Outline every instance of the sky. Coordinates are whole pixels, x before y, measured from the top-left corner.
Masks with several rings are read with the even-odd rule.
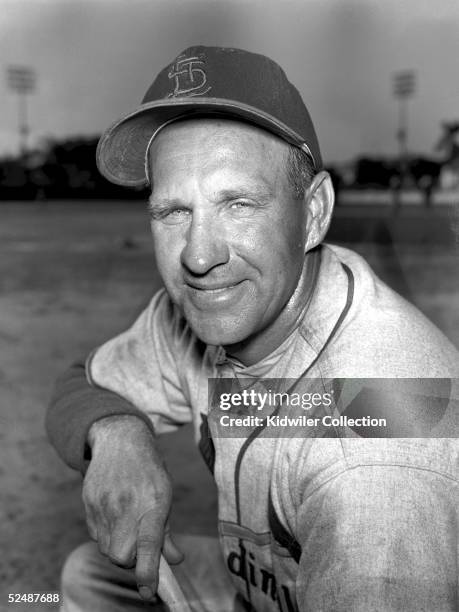
[[[397,151],[396,133],[399,108],[393,93],[393,74],[399,71],[414,70],[416,77],[415,95],[408,100],[408,149],[426,155],[435,155],[433,148],[440,135],[440,120],[459,120],[459,0],[17,0],[0,0],[0,155],[18,152],[18,99],[8,87],[6,75],[9,65],[26,65],[36,72],[37,90],[27,98],[32,144],[38,144],[48,138],[99,134],[120,116],[137,106],[156,74],[187,46],[198,44],[238,47],[267,55],[278,62],[301,93],[315,124],[324,158],[327,163],[349,160],[358,154],[391,155]]]

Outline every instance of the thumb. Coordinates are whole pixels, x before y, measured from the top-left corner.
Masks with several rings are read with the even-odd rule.
[[[166,528],[163,547],[162,552],[167,562],[174,565],[181,563],[184,559],[184,555],[176,545],[172,538],[168,525]]]

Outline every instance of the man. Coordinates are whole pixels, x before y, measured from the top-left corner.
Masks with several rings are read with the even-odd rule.
[[[166,528],[172,489],[153,436],[192,421],[200,448],[216,480],[219,497],[219,532],[228,581],[221,577],[220,599],[210,609],[231,610],[234,591],[246,609],[287,611],[456,610],[457,574],[458,445],[455,441],[458,355],[453,346],[414,308],[383,284],[360,257],[347,249],[322,244],[333,212],[333,186],[323,167],[315,131],[301,97],[278,66],[267,58],[235,49],[194,47],[187,49],[159,74],[139,107],[109,129],[98,144],[98,167],[113,182],[132,186],[151,185],[149,207],[156,261],[164,286],[130,329],[93,352],[84,368],[76,365],[60,379],[48,416],[48,432],[64,461],[85,473],[83,492],[90,536],[98,543],[73,553],[64,571],[63,588],[65,610],[128,610],[143,606],[134,586],[148,602],[156,592],[160,551],[172,563],[182,559]],[[273,433],[277,417],[293,415],[297,408],[274,401],[268,416],[239,427],[235,414],[254,418],[276,390],[287,391],[282,398],[300,397],[312,421]],[[228,433],[221,398],[233,400],[234,431]],[[384,416],[383,432],[365,427],[364,418]],[[261,405],[243,403],[256,396]]]

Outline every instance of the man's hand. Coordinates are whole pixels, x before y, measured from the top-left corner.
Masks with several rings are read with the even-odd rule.
[[[155,439],[146,425],[139,418],[130,416],[117,416],[103,419],[93,424],[90,430],[88,440],[92,450],[92,458],[83,483],[83,499],[90,536],[97,541],[101,552],[117,565],[124,567],[134,567],[140,595],[144,599],[151,599],[157,590],[159,561],[161,550],[169,563],[178,563],[184,558],[168,536],[167,521],[171,505],[172,491],[170,479],[156,447]]]

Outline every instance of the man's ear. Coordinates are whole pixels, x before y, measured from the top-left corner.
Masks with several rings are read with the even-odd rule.
[[[329,173],[325,171],[320,171],[313,179],[306,191],[304,197],[306,209],[306,240],[305,253],[321,243],[324,239],[329,227],[333,211],[335,199],[335,195],[333,185]]]

